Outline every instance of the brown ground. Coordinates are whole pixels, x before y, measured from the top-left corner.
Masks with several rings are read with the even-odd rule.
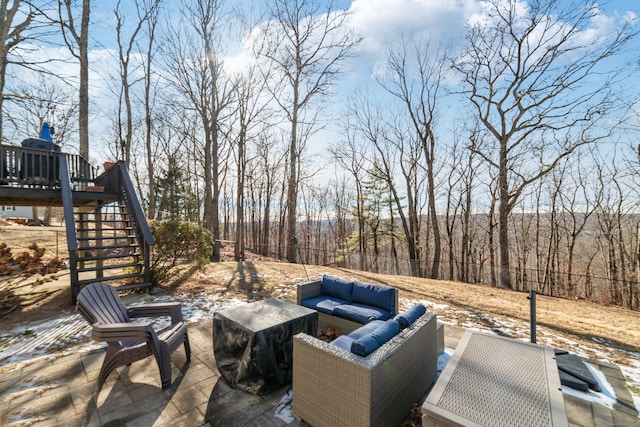
[[[529,321],[529,304],[527,294],[485,286],[399,276],[384,275],[329,267],[315,266],[304,266],[249,256],[246,262],[225,261],[210,264],[204,272],[194,272],[185,268],[175,283],[165,287],[165,291],[181,293],[221,292],[228,296],[243,299],[259,299],[270,296],[274,289],[304,281],[319,278],[325,273],[398,287],[401,298],[430,301],[448,306],[433,309],[444,321],[464,323],[469,315],[482,318],[490,328],[494,319],[512,322],[528,332],[523,326]],[[539,327],[581,345],[593,346],[595,342],[629,351],[640,352],[640,313],[616,307],[603,306],[584,301],[552,298],[537,295],[537,318]],[[23,280],[18,277],[0,276],[0,296],[10,288],[12,294],[20,297],[19,304],[9,312],[11,305],[0,300],[0,329],[25,321],[47,318],[63,310],[73,310],[70,301],[68,269],[55,274]],[[17,227],[0,227],[0,243],[5,241],[15,254],[35,242],[48,248],[46,256],[66,257],[66,242],[63,227]],[[225,252],[223,259],[230,259],[229,253]],[[619,353],[619,357],[626,358],[625,353]],[[612,361],[626,364],[623,360]]]

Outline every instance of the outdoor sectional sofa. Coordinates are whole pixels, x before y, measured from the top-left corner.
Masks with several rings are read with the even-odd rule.
[[[367,343],[367,337],[361,336],[362,329],[368,329],[369,336],[375,335],[374,329],[381,327],[388,332],[387,324],[397,323],[401,315],[392,320],[375,322],[357,329],[331,343],[303,333],[293,336],[293,413],[312,426],[397,426],[409,415],[412,405],[420,401],[434,382],[437,370],[436,316],[423,310],[423,314],[409,326],[395,335],[366,356],[361,356],[345,348],[355,349],[354,343],[359,339]]]
[[[350,281],[327,275],[320,280],[299,284],[297,288],[297,304],[316,310],[318,314],[318,330],[326,332],[326,328],[330,325],[336,328],[340,334],[346,334],[373,320],[385,320],[393,318],[398,313],[398,293],[395,288],[386,286],[370,284],[352,280]]]

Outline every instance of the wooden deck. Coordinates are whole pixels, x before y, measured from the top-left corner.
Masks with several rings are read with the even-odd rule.
[[[0,145],[0,205],[23,206],[63,206],[61,176],[64,165],[67,172],[74,202],[105,200],[118,200],[119,192],[101,193],[93,192],[90,184],[97,178],[97,170],[88,161],[77,155],[64,153],[58,151],[29,148],[11,145]]]
[[[99,281],[113,284],[120,290],[132,288],[148,288],[151,284],[150,276],[149,248],[155,241],[147,222],[124,162],[119,161],[98,176],[97,171],[88,161],[80,156],[61,152],[58,146],[49,141],[33,139],[39,147],[33,148],[28,146],[0,145],[0,205],[11,206],[63,206],[70,269],[72,305],[83,286]],[[105,234],[104,221],[112,221],[111,233]],[[93,277],[80,279],[79,273],[92,273]],[[118,269],[131,269],[124,274]]]

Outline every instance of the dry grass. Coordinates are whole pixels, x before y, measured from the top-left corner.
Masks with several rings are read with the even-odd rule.
[[[306,266],[306,272],[311,280],[320,278],[324,273],[393,286],[399,289],[401,299],[422,300],[440,304],[447,307],[433,309],[442,317],[451,321],[457,319],[461,325],[469,315],[485,319],[488,324],[494,319],[525,325],[529,323],[529,301],[526,293],[500,289],[484,285],[474,285],[456,282],[386,275],[320,266]],[[539,326],[574,340],[592,343],[596,341],[607,342],[618,348],[636,352],[640,351],[640,313],[621,308],[598,305],[587,301],[552,298],[537,295],[537,321]],[[227,296],[250,300],[267,297],[283,285],[293,285],[307,280],[303,265],[265,261],[251,262],[222,262],[209,265],[205,272],[197,272],[172,288],[177,293],[221,292]]]

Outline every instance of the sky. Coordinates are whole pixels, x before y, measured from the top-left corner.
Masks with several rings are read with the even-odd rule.
[[[342,106],[346,97],[360,91],[382,92],[375,80],[375,75],[384,71],[382,67],[385,43],[396,40],[408,35],[423,34],[430,38],[432,45],[443,44],[454,48],[462,44],[467,23],[478,21],[483,12],[483,2],[476,0],[338,0],[335,4],[352,12],[351,24],[364,37],[358,49],[358,55],[345,64],[343,76],[336,86],[332,106]],[[90,80],[91,141],[99,141],[111,132],[105,127],[113,113],[114,85],[108,81],[117,73],[117,56],[113,12],[116,2],[112,0],[93,1],[90,46]],[[634,19],[640,14],[640,2],[636,0],[602,1],[601,14],[590,31],[595,32],[618,25],[625,20]],[[241,69],[248,59],[248,53],[239,44],[228,49],[225,65],[231,69]],[[37,51],[39,56],[68,58],[69,54],[64,48],[43,46]],[[325,150],[327,141],[340,137],[329,130],[315,137],[318,142],[311,150]],[[72,79],[77,73],[77,65],[73,63],[56,63],[57,72]],[[176,22],[180,2],[168,2],[165,6],[172,22]],[[106,154],[92,142],[91,156],[93,161],[102,162]],[[445,120],[459,115],[455,105],[446,105]],[[640,94],[640,84],[630,80],[630,91]],[[252,7],[260,2],[243,0],[242,5]],[[127,16],[126,26],[136,22],[135,15]],[[227,2],[236,6],[238,2]],[[130,8],[132,3],[124,3]]]

